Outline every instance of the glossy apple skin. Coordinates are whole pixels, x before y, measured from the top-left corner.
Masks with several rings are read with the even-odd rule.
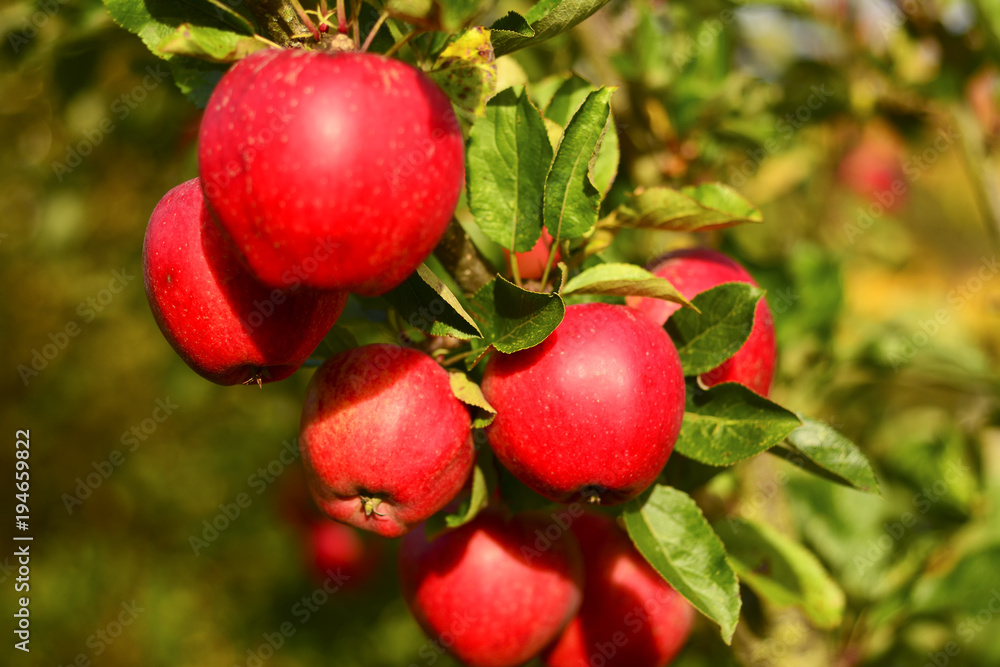
[[[527,662],[551,642],[580,608],[583,573],[579,548],[571,531],[559,529],[545,515],[526,513],[507,519],[494,510],[484,510],[470,523],[428,542],[422,529],[405,537],[400,553],[399,568],[402,593],[414,616],[426,632],[468,667],[510,667]],[[545,537],[547,528],[555,539]]]
[[[255,274],[265,284],[280,287],[296,277],[312,287],[347,290],[370,296],[381,294],[402,282],[428,256],[448,226],[464,183],[464,141],[448,97],[425,74],[402,62],[367,53],[330,54],[313,51],[267,49],[246,57],[227,72],[214,90],[203,117],[199,139],[199,169],[208,202]]]
[[[260,284],[239,261],[236,251],[209,214],[197,179],[192,179],[170,190],[155,207],[146,231],[143,249],[143,275],[149,306],[163,335],[179,355],[196,373],[218,384],[230,385],[260,381],[264,383],[284,379],[300,367],[315,349],[343,311],[347,292],[313,290],[295,283],[280,291]]]
[[[600,664],[610,667],[665,667],[679,653],[692,629],[694,614],[693,607],[655,571],[635,548],[626,534],[608,517],[587,513],[572,522],[571,529],[579,541],[584,560],[585,580],[582,607],[555,643],[546,650],[543,659],[547,667],[589,667]]]
[[[300,425],[300,447],[314,500],[327,515],[336,520],[389,537],[399,537],[449,503],[463,487],[471,472],[475,456],[468,410],[452,393],[447,372],[424,352],[393,345],[375,344],[344,351],[328,359],[316,372],[308,387]],[[377,498],[382,501],[373,511],[366,511],[364,498]]]
[[[766,301],[763,297],[755,308],[753,328],[745,344],[727,361],[700,377],[706,387],[727,382],[740,383],[762,396],[769,396],[775,369],[777,352],[773,315]],[[756,283],[747,271],[733,259],[712,249],[694,248],[667,253],[650,264],[649,271],[668,280],[689,300],[702,292],[727,282]],[[628,296],[626,303],[647,314],[653,321],[662,326],[673,312],[681,308],[678,304],[656,299]]]
[[[542,277],[548,258],[553,239],[547,229],[543,228],[541,236],[530,251],[515,253],[519,275],[522,280],[538,280]],[[557,249],[553,265],[560,260],[560,255]],[[509,262],[510,256],[510,251],[504,248],[504,254]]]
[[[562,324],[540,345],[508,355],[495,353],[486,366],[481,390],[498,414],[486,431],[493,451],[508,470],[538,493],[558,502],[584,501],[617,504],[635,497],[655,481],[671,453],[682,423],[685,391],[680,361],[673,343],[664,330],[633,309],[617,305],[592,303],[568,306]]]

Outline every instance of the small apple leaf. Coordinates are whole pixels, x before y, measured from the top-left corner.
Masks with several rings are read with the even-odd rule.
[[[685,376],[695,376],[712,370],[728,359],[744,345],[752,330],[756,305],[764,293],[761,289],[746,283],[725,283],[696,295],[692,301],[693,309],[681,309],[672,314],[665,326],[676,344]]]
[[[665,580],[707,617],[719,624],[723,641],[730,644],[739,616],[741,602],[737,577],[727,559],[723,545],[693,499],[683,492],[668,486],[656,484],[648,492],[626,504],[623,517],[627,531],[640,553]]]
[[[542,342],[556,329],[563,319],[565,307],[558,294],[532,292],[518,287],[498,275],[472,297],[472,313],[479,325],[485,340],[489,345],[503,353],[511,353],[532,347]]]
[[[519,252],[529,251],[540,238],[542,223],[542,202],[546,177],[552,161],[553,154],[540,113],[531,103],[523,88],[504,90],[487,104],[485,117],[473,124],[467,154],[467,177],[469,205],[479,227],[490,239],[504,247]]]
[[[658,298],[693,307],[668,280],[657,276],[638,266],[624,263],[603,263],[585,270],[567,282],[560,292],[564,295],[575,294],[597,294],[627,296],[631,295]]]
[[[488,448],[484,447],[478,451],[476,464],[473,468],[471,490],[468,496],[464,497],[453,513],[443,510],[431,516],[425,523],[425,528],[427,539],[432,540],[443,533],[461,526],[471,521],[487,505],[491,492],[497,485],[497,477],[492,454]]]
[[[675,450],[685,456],[709,465],[728,466],[767,450],[779,443],[801,424],[799,418],[793,413],[739,384],[726,382],[704,390],[689,382],[686,394],[685,412],[680,433],[675,445]]]
[[[544,112],[545,119],[555,125],[550,125],[550,138],[554,146],[558,146],[562,138],[563,130],[590,93],[598,89],[579,75],[574,74],[568,78],[558,87]],[[610,188],[616,175],[620,158],[620,151],[616,124],[610,112],[604,134],[591,170],[591,179],[603,196]]]
[[[725,545],[729,558],[741,581],[763,598],[780,607],[795,606],[801,608],[817,627],[829,629],[838,626],[842,621],[845,605],[845,595],[814,554],[795,541],[783,535],[768,525],[734,517],[714,523],[713,528]]]
[[[184,23],[177,27],[174,32],[166,37],[157,44],[155,52],[162,54],[184,55],[221,63],[233,62],[241,59],[253,52],[270,47],[265,42],[229,31]]]
[[[385,299],[393,306],[410,326],[433,335],[454,337],[465,340],[483,337],[475,322],[462,306],[458,299],[444,283],[424,263],[400,285],[384,295]]]
[[[656,229],[687,232],[706,231],[747,223],[763,223],[762,213],[730,187],[719,183],[709,183],[677,190],[663,186],[640,189],[633,193],[625,203],[617,208],[609,223],[621,227]]]
[[[494,23],[490,28],[498,32],[495,42],[498,56],[529,46],[533,46],[570,29],[590,16],[603,6],[609,0],[540,0],[523,17],[512,11]]]
[[[478,414],[473,420],[473,428],[485,428],[491,423],[496,415],[496,411],[485,398],[479,385],[473,382],[464,372],[448,372],[452,390],[455,395],[461,402],[474,408]]]
[[[594,184],[591,177],[591,168],[603,136],[610,111],[610,99],[616,88],[602,88],[591,93],[569,122],[546,179],[543,212],[545,226],[557,243],[560,239],[581,237],[593,228],[597,221],[601,198],[601,193]]]
[[[473,116],[482,118],[485,114],[487,101],[495,95],[497,82],[497,71],[488,29],[477,27],[464,33],[442,51],[428,75],[444,90],[456,107]]]
[[[820,420],[799,416],[803,424],[788,435],[787,443],[791,450],[774,450],[777,455],[800,467],[830,480],[858,490],[881,496],[879,484],[869,461],[857,446],[830,426]]]

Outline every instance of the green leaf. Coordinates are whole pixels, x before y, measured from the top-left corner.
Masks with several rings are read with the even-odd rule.
[[[533,106],[524,90],[507,89],[489,101],[484,118],[475,123],[472,129],[467,154],[467,177],[470,208],[478,225],[489,238],[502,246],[517,252],[528,251],[538,242],[542,225],[542,200],[546,178],[552,159],[552,151],[540,113]]]
[[[268,48],[267,43],[229,31],[183,23],[175,31],[162,40],[156,47],[156,52],[161,54],[184,55],[216,62],[233,62],[241,59],[255,51]]]
[[[761,597],[780,607],[793,606],[801,608],[817,627],[830,629],[838,626],[842,621],[845,605],[845,595],[814,554],[801,545],[766,525],[739,518],[730,518],[713,524],[716,533],[724,543],[731,563],[742,581]]]
[[[814,472],[806,462],[813,464],[830,480],[856,489],[882,496],[879,484],[869,461],[856,445],[830,426],[819,420],[800,416],[802,424],[788,435],[787,442],[793,451],[775,452],[795,465]]]
[[[628,533],[642,555],[664,579],[706,616],[719,624],[723,640],[730,644],[738,620],[741,603],[736,575],[728,561],[722,544],[697,505],[688,495],[674,488],[657,484],[642,496],[626,504],[623,516]]]
[[[661,186],[637,190],[616,210],[611,225],[634,228],[650,228],[683,232],[706,231],[747,223],[763,223],[762,214],[733,189],[723,184],[710,183],[692,187],[684,188],[680,191]]]
[[[598,294],[628,296],[632,295],[663,299],[687,306],[692,306],[669,281],[655,275],[636,265],[621,263],[604,263],[587,269],[567,282],[560,292],[564,295],[576,294]]]
[[[388,0],[385,4],[386,8],[392,15],[419,23],[424,29],[451,32],[461,27],[478,12],[483,0]]]
[[[359,347],[359,343],[353,333],[341,324],[335,324],[324,338],[319,349],[326,357],[330,357],[343,351]]]
[[[616,88],[602,88],[590,94],[569,122],[545,182],[543,213],[544,224],[555,240],[580,237],[589,232],[596,224],[602,195],[591,179],[591,168],[610,114],[610,99]]]
[[[453,337],[466,340],[483,336],[472,317],[466,312],[455,295],[448,288],[426,265],[423,264],[399,286],[383,296],[399,313],[406,322],[415,328],[433,335]]]
[[[498,56],[532,45],[536,45],[570,29],[590,16],[603,6],[609,0],[542,0],[534,5],[523,17],[514,12],[510,12],[492,25],[491,29],[495,31],[494,44]]]
[[[472,473],[472,486],[470,494],[464,498],[454,512],[441,511],[431,516],[425,524],[426,535],[429,541],[449,530],[457,528],[471,521],[487,504],[492,488],[497,487],[497,474],[494,466],[492,454],[487,447],[479,450],[477,461]]]
[[[559,131],[552,129],[550,136],[554,145],[558,145],[562,136],[562,131],[589,95],[598,88],[578,75],[574,74],[565,80],[554,93],[544,112],[546,120],[551,121],[560,127]],[[609,114],[604,134],[591,170],[591,178],[597,188],[602,194],[606,194],[614,180],[620,159],[620,152],[617,131],[613,116]]]
[[[558,294],[532,292],[521,288],[498,276],[478,291],[471,299],[473,315],[479,324],[486,343],[504,353],[511,353],[532,347],[542,342],[556,329],[563,319],[565,307]]]
[[[462,403],[476,408],[479,415],[473,419],[473,428],[485,428],[492,422],[496,415],[496,411],[485,398],[479,385],[472,381],[465,373],[452,371],[448,373],[452,390],[455,395]]]
[[[744,345],[752,330],[756,305],[764,293],[761,289],[746,283],[725,283],[696,295],[691,304],[697,309],[682,309],[675,312],[668,320],[666,327],[673,338],[680,356],[685,376],[696,376],[714,369],[732,356]]]
[[[461,110],[473,116],[481,117],[485,115],[487,101],[496,93],[497,71],[489,31],[481,27],[476,27],[461,35],[440,53],[433,68],[428,74],[446,93],[455,105]]]
[[[726,382],[702,391],[695,385],[689,384],[686,399],[685,412],[680,433],[675,445],[675,450],[685,456],[710,465],[727,466],[751,457],[778,444],[801,424],[799,418],[793,413],[739,384]]]

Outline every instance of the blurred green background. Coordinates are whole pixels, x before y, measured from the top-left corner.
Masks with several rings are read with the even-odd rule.
[[[1000,172],[996,152],[1000,142],[1000,12],[992,0],[775,0],[614,2],[570,34],[505,59],[503,76],[536,82],[555,72],[576,71],[596,83],[621,85],[614,104],[623,163],[608,206],[637,186],[718,180],[733,185],[764,211],[765,223],[695,238],[663,233],[626,233],[605,254],[644,263],[669,248],[705,240],[742,260],[767,290],[779,331],[780,361],[774,396],[778,402],[829,422],[855,441],[875,462],[885,498],[860,494],[803,475],[770,456],[719,474],[695,496],[709,515],[763,519],[811,547],[846,592],[849,608],[840,628],[820,632],[794,609],[774,609],[744,588],[745,617],[729,650],[709,623],[701,621],[677,665],[853,665],[1000,665],[1000,414],[997,409],[997,359],[1000,352]],[[151,209],[169,188],[196,175],[195,144],[199,114],[138,39],[113,25],[99,1],[6,2],[0,9],[0,276],[4,289],[0,305],[5,480],[12,479],[15,429],[31,428],[31,655],[13,651],[10,664],[185,665],[318,665],[390,667],[452,663],[428,643],[397,595],[393,542],[368,544],[380,566],[366,584],[334,594],[306,614],[299,604],[318,590],[297,512],[308,511],[298,465],[278,458],[295,436],[309,370],[263,389],[214,386],[187,369],[159,334],[146,303],[141,274],[141,242]],[[0,550],[5,609],[14,610],[13,547]],[[265,639],[288,621],[295,632],[270,652]],[[243,492],[251,500],[232,521],[217,518]],[[230,524],[208,541],[204,521]],[[493,15],[525,3],[499,3]],[[196,555],[191,537],[207,539]],[[270,464],[274,482],[259,482]]]

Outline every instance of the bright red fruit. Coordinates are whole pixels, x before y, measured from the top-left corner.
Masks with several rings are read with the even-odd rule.
[[[583,603],[580,610],[556,642],[545,653],[544,660],[547,667],[588,667],[599,664],[608,667],[664,667],[677,655],[690,633],[694,619],[694,609],[644,559],[624,532],[617,527],[612,519],[588,512],[574,521],[571,527],[580,544],[584,559],[585,579]]]
[[[429,356],[417,350],[378,343],[344,351],[326,360],[310,381],[301,417],[300,444],[314,500],[331,518],[389,537],[398,537],[445,506],[460,492],[472,469],[475,457],[469,412],[452,391],[447,372]]]
[[[746,343],[727,361],[700,377],[707,387],[726,382],[737,382],[764,396],[769,395],[776,362],[776,345],[773,315],[763,297],[755,308],[753,328]],[[650,272],[668,280],[689,300],[704,291],[726,282],[756,283],[747,271],[733,259],[719,252],[705,248],[675,250],[664,255],[651,264]],[[644,312],[657,324],[663,325],[671,314],[681,307],[677,304],[656,299],[629,296],[626,303]]]
[[[550,643],[579,609],[583,576],[579,548],[571,532],[561,529],[546,516],[528,513],[507,519],[492,510],[485,510],[469,523],[428,542],[422,529],[407,535],[400,552],[400,578],[403,595],[414,616],[426,632],[464,664],[473,667],[509,667],[524,664]]]
[[[541,236],[536,244],[530,251],[515,253],[519,276],[523,280],[537,280],[542,277],[548,258],[553,239],[547,229],[543,228]],[[557,249],[554,259],[554,263],[560,261],[560,255]],[[504,249],[505,257],[509,260],[511,251]]]
[[[656,479],[670,455],[679,432],[684,411],[685,387],[680,361],[674,345],[664,330],[630,307],[598,303],[568,306],[562,324],[540,345],[511,354],[494,353],[485,369],[482,390],[498,414],[486,432],[494,452],[509,471],[542,495],[560,502],[583,500],[605,504],[622,503],[640,494]]]
[[[367,53],[331,54],[313,51],[268,49],[256,52],[236,64],[216,86],[202,121],[199,143],[199,165],[204,191],[214,212],[262,283],[280,287],[297,278],[314,287],[344,289],[365,295],[379,295],[398,285],[427,257],[442,236],[452,216],[464,182],[464,139],[448,98],[425,74],[402,62]]]
[[[241,263],[230,243],[209,214],[197,179],[192,179],[169,191],[154,209],[147,228],[143,249],[143,274],[149,305],[163,335],[185,362],[200,375],[222,385],[283,380],[302,365],[337,320],[346,302],[347,292],[311,290],[295,282],[282,291],[259,284]]]

